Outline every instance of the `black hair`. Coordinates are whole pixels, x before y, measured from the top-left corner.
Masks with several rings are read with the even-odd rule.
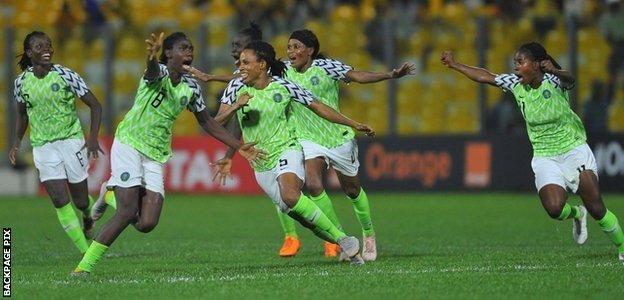
[[[181,40],[188,40],[188,38],[186,34],[182,32],[176,32],[169,35],[164,39],[162,47],[162,51],[158,61],[162,64],[167,64],[168,60],[165,51],[173,49],[174,44]]]
[[[47,36],[44,32],[40,31],[31,31],[25,38],[23,42],[23,53],[17,56],[17,57],[21,57],[17,64],[23,72],[25,70],[29,67],[33,65],[30,59],[26,53],[28,49],[29,51],[30,49],[30,43],[32,39],[32,38],[42,36]]]
[[[276,58],[276,54],[273,46],[268,43],[261,41],[255,41],[248,44],[244,49],[249,49],[254,51],[256,55],[259,60],[264,60],[269,67],[269,73],[273,76],[283,77],[286,66],[282,61]]]
[[[326,56],[318,51],[320,51],[320,44],[316,35],[311,30],[305,29],[300,29],[302,30],[297,30],[291,33],[289,39],[295,39],[303,43],[307,47],[315,48],[312,56],[313,59],[322,59]]]
[[[245,36],[249,37],[250,41],[262,41],[262,30],[261,30],[259,25],[253,21],[250,21],[249,26],[249,27],[243,29],[238,32],[240,34],[247,35]]]
[[[518,51],[519,52],[524,54],[534,61],[540,62],[546,60],[550,60],[557,69],[562,70],[561,66],[549,55],[544,47],[539,43],[535,42],[532,42],[521,45]]]

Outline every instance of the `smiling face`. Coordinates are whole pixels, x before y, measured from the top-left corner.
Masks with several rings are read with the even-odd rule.
[[[289,39],[287,49],[287,54],[292,65],[295,69],[299,70],[302,68],[312,60],[312,56],[314,52],[314,48],[305,46],[302,42],[296,39]]]
[[[168,66],[171,67],[180,72],[185,72],[182,66],[185,65],[191,65],[193,60],[193,52],[194,48],[190,40],[186,39],[181,39],[176,41],[172,47],[172,49],[166,50],[166,55],[168,59]]]
[[[540,64],[532,59],[525,52],[517,51],[514,57],[514,72],[520,79],[521,84],[529,84],[533,83],[537,80],[541,80],[543,74],[541,71]]]
[[[259,60],[254,50],[250,49],[246,49],[241,52],[240,57],[240,62],[239,66],[240,76],[241,80],[247,85],[254,85],[255,83],[263,74],[267,77],[267,63],[263,60]]]
[[[54,51],[51,40],[47,35],[36,35],[31,38],[29,42],[29,48],[26,52],[26,54],[31,61],[33,65],[39,65],[46,66],[51,65],[51,61]]]

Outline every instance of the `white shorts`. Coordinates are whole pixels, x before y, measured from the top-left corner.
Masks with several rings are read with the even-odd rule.
[[[132,147],[115,139],[111,149],[111,176],[107,183],[107,187],[113,187],[117,186],[126,188],[136,186],[142,186],[151,191],[159,193],[164,197],[164,167],[162,163],[153,160],[142,154]]]
[[[324,158],[328,166],[332,166],[336,171],[346,176],[353,177],[357,175],[360,164],[358,158],[358,148],[356,140],[353,139],[337,147],[330,149],[310,141],[303,140],[299,142],[303,148],[305,160],[314,159],[312,158],[322,157]]]
[[[33,157],[35,166],[39,173],[39,177],[41,182],[60,179],[66,179],[71,183],[78,183],[84,181],[88,176],[89,160],[87,154],[87,149],[82,147],[86,144],[84,139],[67,139],[52,142],[33,148]]]
[[[573,193],[576,193],[579,183],[579,176],[581,171],[587,170],[591,170],[598,176],[596,160],[590,148],[587,144],[583,144],[563,154],[551,157],[534,157],[531,164],[535,175],[535,184],[538,191],[547,184],[556,184]]]
[[[279,208],[282,212],[287,213],[290,209],[284,202],[282,199],[277,178],[284,173],[293,173],[304,182],[305,178],[305,172],[303,162],[303,155],[301,151],[293,150],[286,150],[281,156],[276,166],[272,170],[261,172],[255,172],[255,176],[258,183],[263,190]]]

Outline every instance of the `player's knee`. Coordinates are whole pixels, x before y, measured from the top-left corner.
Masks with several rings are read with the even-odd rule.
[[[82,199],[78,200],[75,200],[74,203],[76,207],[77,208],[82,211],[87,210],[89,206],[88,200],[86,199]]]
[[[563,210],[563,207],[561,206],[554,206],[555,205],[551,206],[545,207],[546,211],[551,218],[559,220],[559,216],[560,216]]]
[[[306,187],[312,196],[317,196],[321,194],[323,192],[324,188],[321,180],[306,180]]]
[[[360,192],[360,187],[358,186],[348,186],[344,188],[344,191],[347,196],[352,199],[354,199],[358,197]]]
[[[287,204],[287,206],[291,208],[295,206],[300,197],[301,193],[300,191],[288,190],[290,191],[283,191],[281,197],[282,195],[282,198],[283,202]]]
[[[158,222],[159,221],[149,221],[145,222],[140,222],[136,227],[137,230],[143,233],[147,233],[150,232],[157,226]]]

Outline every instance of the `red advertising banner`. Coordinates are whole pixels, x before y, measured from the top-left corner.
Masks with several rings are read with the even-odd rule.
[[[260,194],[261,191],[255,180],[253,172],[248,162],[238,154],[234,157],[231,171],[232,175],[228,179],[225,185],[212,181],[213,173],[210,163],[222,158],[227,150],[226,146],[210,136],[194,136],[190,137],[174,137],[172,145],[174,154],[165,166],[165,193],[224,193],[228,192],[246,194]],[[93,195],[97,193],[102,182],[110,177],[110,166],[109,155],[112,144],[112,138],[100,138],[100,144],[105,153],[96,160],[92,160],[89,173],[89,188]]]

